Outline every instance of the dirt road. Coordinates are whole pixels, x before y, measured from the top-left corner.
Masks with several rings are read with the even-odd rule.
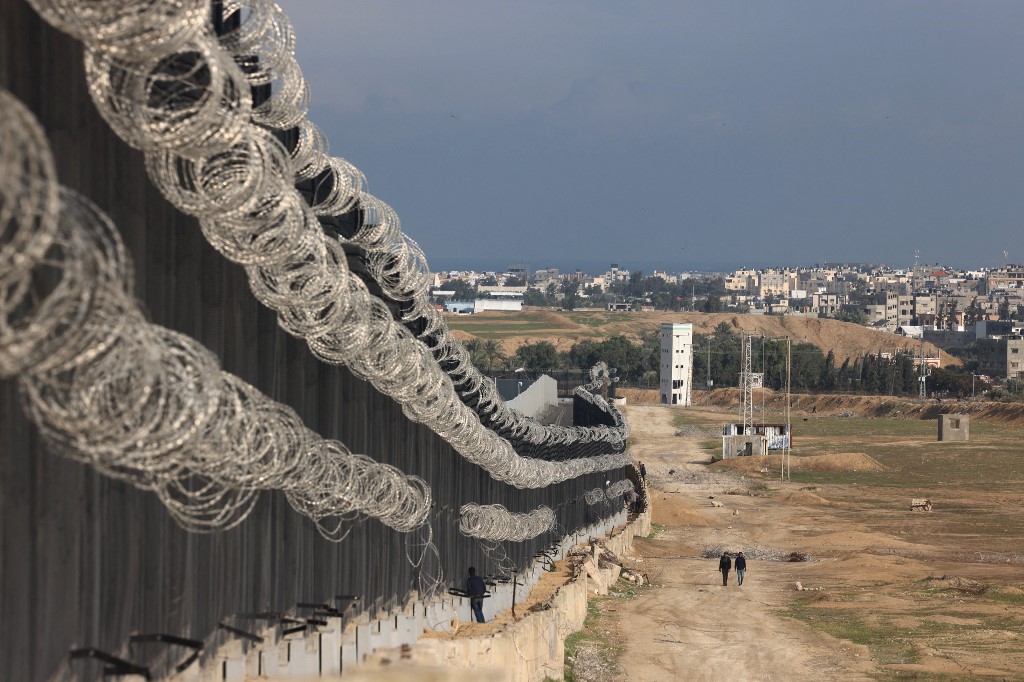
[[[758,547],[788,551],[794,539],[814,523],[793,508],[764,509],[764,499],[736,494],[747,482],[727,474],[709,474],[698,443],[712,434],[674,435],[673,409],[654,405],[627,408],[634,438],[633,454],[646,464],[654,507],[654,522],[663,526],[654,539],[636,541],[635,550],[656,587],[633,600],[625,600],[607,609],[616,639],[623,646],[619,663],[628,680],[716,680],[871,679],[863,673],[871,667],[867,649],[811,631],[798,622],[776,615],[786,604],[802,574],[798,564],[750,559],[745,584],[739,588],[732,572],[729,586],[723,588],[716,558],[701,558],[710,548],[736,549]]]

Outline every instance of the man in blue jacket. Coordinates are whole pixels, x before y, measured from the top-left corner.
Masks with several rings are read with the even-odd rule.
[[[743,552],[739,551],[735,561],[735,568],[737,573],[738,585],[742,587],[746,566],[746,560]]]
[[[483,624],[485,621],[482,609],[483,600],[486,590],[483,579],[477,575],[475,567],[470,567],[468,570],[469,575],[466,585],[466,592],[470,598],[471,609],[476,621]]]

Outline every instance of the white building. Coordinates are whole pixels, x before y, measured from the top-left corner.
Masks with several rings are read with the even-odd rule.
[[[693,362],[693,340],[692,323],[678,324],[666,323],[661,325],[661,343],[660,396],[662,404],[690,406],[691,402],[691,394]]]

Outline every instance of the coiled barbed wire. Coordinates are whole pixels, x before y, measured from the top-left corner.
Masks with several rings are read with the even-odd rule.
[[[102,49],[119,58],[142,59],[161,56],[177,50],[193,36],[205,30],[210,17],[208,0],[89,0],[85,2],[78,0],[28,0],[34,9],[49,23],[60,30],[77,38],[89,47]]]
[[[528,513],[511,513],[503,505],[481,505],[470,503],[460,506],[459,531],[468,536],[484,540],[521,542],[535,537],[551,529],[555,523],[555,512],[544,505]]]
[[[221,370],[216,357],[192,338],[146,322],[131,296],[131,267],[115,226],[93,203],[68,189],[57,189],[51,153],[40,126],[17,99],[0,89],[0,107],[6,113],[0,123],[0,261],[18,266],[5,274],[5,284],[20,295],[11,307],[5,306],[0,335],[0,368],[19,377],[26,409],[51,447],[106,474],[157,494],[180,525],[193,533],[221,530],[240,524],[251,512],[261,491],[282,490],[293,508],[311,518],[325,537],[340,540],[344,522],[368,515],[404,533],[423,525],[431,507],[431,492],[424,480],[349,451],[342,443],[324,439],[307,429],[292,409],[271,400],[240,379]],[[47,235],[49,246],[43,251],[25,232]],[[58,208],[49,210],[49,197],[56,197]]]
[[[584,499],[587,505],[592,506],[604,503],[614,503],[622,501],[622,496],[631,490],[635,489],[633,482],[628,479],[623,479],[603,488],[596,488],[589,490],[584,493]]]
[[[85,66],[90,94],[100,113],[116,134],[133,147],[145,151],[170,150],[182,156],[193,157],[214,153],[233,144],[247,127],[251,113],[251,99],[242,74],[233,61],[223,58],[220,49],[203,34],[173,52],[136,61],[123,60],[102,49],[86,49]]]
[[[387,203],[365,192],[358,197],[363,224],[349,240],[366,249],[369,268],[376,281],[389,296],[396,300],[413,301],[414,305],[403,319],[427,320],[424,332],[439,335],[441,342],[434,350],[449,342],[458,343],[448,335],[446,323],[430,304],[427,295],[427,268],[425,258],[413,241],[401,233],[398,217]],[[247,0],[224,5],[224,19],[236,18],[238,24],[221,36],[221,42],[247,72],[251,83],[260,84],[266,80],[258,75],[265,62],[270,70],[294,53],[294,33],[280,8],[268,0]],[[492,423],[504,425],[508,431],[526,431],[529,443],[537,445],[546,442],[566,447],[578,443],[609,442],[614,450],[621,451],[624,438],[612,429],[589,430],[582,427],[545,427],[506,409],[493,390],[479,399],[477,413],[481,417],[485,410],[493,411]],[[464,353],[461,371],[469,375],[469,391],[460,391],[460,395],[471,400],[474,387],[484,382]],[[329,208],[324,205],[317,215],[331,215]]]
[[[406,412],[446,438],[461,455],[487,469],[494,477],[517,487],[539,487],[625,463],[617,437],[606,429],[592,432],[600,439],[612,436],[613,453],[555,463],[520,458],[512,444],[480,424],[480,417],[462,402],[445,401],[451,410],[436,409],[438,393],[422,387],[441,384],[444,391],[454,390],[450,379],[416,339],[369,293],[361,280],[348,274],[341,250],[320,231],[315,215],[358,203],[362,221],[352,243],[390,255],[367,257],[390,295],[410,297],[422,288],[403,273],[426,269],[419,250],[401,234],[397,216],[390,207],[362,192],[360,174],[340,159],[330,164],[333,176],[328,200],[307,207],[291,185],[297,174],[286,151],[256,123],[244,120],[250,110],[254,120],[271,127],[301,125],[305,115],[303,96],[286,96],[261,116],[249,105],[247,66],[267,55],[267,67],[288,74],[290,93],[306,91],[299,71],[292,67],[290,30],[281,29],[282,17],[274,14],[277,39],[226,41],[246,54],[229,54],[208,34],[191,35],[178,52],[124,54],[124,49],[109,51],[101,38],[87,42],[87,75],[94,102],[117,134],[131,145],[147,151],[153,180],[180,209],[201,216],[210,197],[248,198],[202,218],[204,233],[225,256],[246,266],[253,291],[262,302],[277,311],[284,329],[307,340],[314,353],[326,362],[343,362],[382,392],[401,401]],[[194,185],[199,170],[184,171],[188,160],[205,163],[222,154],[229,154],[231,171],[215,172],[211,183]],[[543,428],[520,422],[510,413],[505,423],[542,440]],[[484,385],[474,367],[467,364],[460,382],[471,390]],[[551,437],[556,446],[569,445],[582,437],[576,432]],[[413,404],[426,394],[430,407]],[[481,402],[500,413],[501,403]],[[388,258],[406,263],[396,270]],[[395,251],[392,242],[405,244]]]

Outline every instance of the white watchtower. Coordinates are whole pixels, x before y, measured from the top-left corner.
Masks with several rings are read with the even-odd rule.
[[[661,327],[660,392],[660,400],[662,404],[691,406],[691,396],[693,361],[693,340],[692,323],[664,323]]]

